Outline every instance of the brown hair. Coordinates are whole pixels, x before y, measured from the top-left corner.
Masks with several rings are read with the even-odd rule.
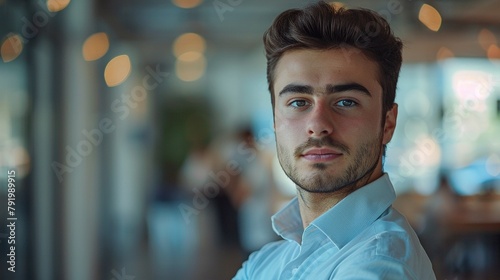
[[[280,14],[263,36],[267,61],[267,76],[273,109],[275,104],[273,87],[275,76],[275,68],[283,54],[287,51],[294,49],[311,49],[324,50],[338,48],[355,47],[379,65],[379,79],[383,92],[383,113],[387,112],[394,105],[396,86],[402,61],[402,43],[399,38],[394,36],[387,21],[373,11],[365,9],[352,9],[336,8],[325,2],[321,1],[302,9],[289,9]]]

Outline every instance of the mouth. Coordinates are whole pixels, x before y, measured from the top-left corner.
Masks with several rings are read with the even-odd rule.
[[[331,161],[343,155],[344,154],[340,152],[332,149],[326,148],[314,148],[312,149],[308,149],[300,156],[306,160],[317,163],[318,162],[326,162]]]

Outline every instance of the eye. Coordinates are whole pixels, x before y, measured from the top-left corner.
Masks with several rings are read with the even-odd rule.
[[[295,100],[291,102],[290,101],[289,106],[291,106],[297,108],[301,108],[307,106],[308,104],[309,103],[305,100]]]
[[[358,104],[354,101],[349,99],[344,99],[339,101],[335,104],[338,106],[341,107],[353,107],[357,105]]]

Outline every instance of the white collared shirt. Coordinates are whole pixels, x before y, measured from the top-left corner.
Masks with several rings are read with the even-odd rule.
[[[333,207],[313,221],[307,228],[303,229],[297,197],[293,199],[289,204],[272,217],[273,228],[284,240],[271,243],[251,255],[232,280],[240,280],[246,279],[257,280],[310,279],[314,280],[333,279],[355,279],[359,280],[378,279],[391,279],[398,280],[407,279],[430,280],[436,279],[429,258],[422,247],[416,234],[404,217],[391,206],[396,197],[393,187],[386,173],[380,178],[350,194]]]

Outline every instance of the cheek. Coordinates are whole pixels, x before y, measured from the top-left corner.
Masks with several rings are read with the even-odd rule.
[[[304,133],[301,133],[304,129],[301,121],[291,120],[287,118],[283,118],[280,114],[276,114],[274,123],[276,136],[278,141],[280,145],[288,146],[289,145],[294,145],[294,143],[300,143],[301,138]]]
[[[374,117],[373,118],[365,116],[361,118],[353,118],[345,119],[336,123],[336,133],[334,132],[339,138],[349,142],[356,142],[361,141],[372,138],[380,133],[381,129],[380,121]]]
[[[282,135],[289,133],[289,122],[286,117],[285,119],[280,111],[276,111],[274,122],[275,129],[276,133],[277,136]]]

